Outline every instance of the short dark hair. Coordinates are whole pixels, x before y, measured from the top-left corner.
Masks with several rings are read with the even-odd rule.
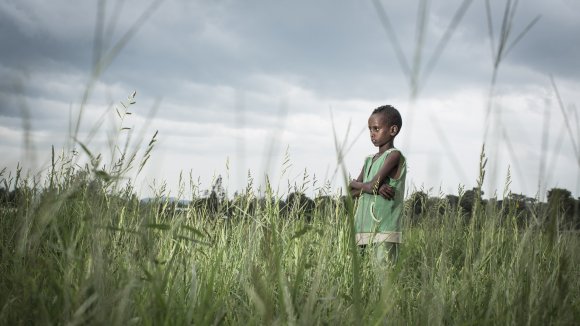
[[[377,114],[379,113],[384,114],[387,119],[387,123],[389,126],[393,125],[397,125],[399,132],[402,126],[402,119],[400,114],[398,110],[392,106],[390,105],[383,105],[373,110],[372,114]]]

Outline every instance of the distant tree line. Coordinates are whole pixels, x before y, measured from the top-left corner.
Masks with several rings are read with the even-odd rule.
[[[8,190],[5,185],[0,186],[0,208],[16,209],[20,207],[33,205],[40,206],[49,204],[57,200],[70,203],[77,202],[83,202],[94,206],[103,205],[109,207],[120,207],[136,209],[139,204],[139,201],[129,184],[126,188],[113,190],[108,189],[106,182],[101,178],[92,175],[85,171],[78,171],[66,179],[66,181],[60,184],[52,184],[47,187],[43,187],[23,185],[14,186],[12,190]]]
[[[171,201],[161,198],[145,202],[139,202],[135,194],[124,192],[110,194],[106,192],[101,180],[97,178],[90,178],[88,174],[79,173],[72,181],[76,190],[67,194],[69,199],[73,199],[81,195],[109,206],[113,204],[120,206],[129,201],[135,210],[139,206],[157,209],[159,214],[168,217],[187,210],[192,217],[235,219],[242,219],[255,216],[264,210],[286,218],[311,220],[317,216],[332,215],[338,210],[345,210],[347,197],[318,196],[313,199],[298,191],[292,192],[285,198],[258,198],[250,191],[234,194],[233,198],[228,198],[222,184],[221,176],[217,178],[205,196],[192,198],[188,201]],[[405,210],[406,218],[412,225],[426,220],[441,217],[451,212],[468,222],[471,217],[476,205],[494,210],[494,215],[501,219],[514,218],[519,226],[529,225],[537,216],[558,216],[558,227],[569,229],[580,229],[580,198],[573,198],[570,191],[556,187],[548,191],[547,202],[539,202],[535,199],[524,195],[511,193],[504,200],[482,198],[483,192],[473,188],[457,195],[449,195],[437,197],[429,196],[425,191],[414,191],[405,202]],[[40,191],[26,187],[17,187],[11,190],[0,186],[0,207],[15,208],[36,196],[43,200],[49,198],[59,192],[58,189],[47,188]]]
[[[460,194],[437,197],[429,196],[425,191],[417,191],[412,193],[405,202],[405,215],[411,224],[416,224],[428,219],[440,218],[446,214],[451,213],[467,222],[471,219],[476,203],[486,210],[492,210],[492,214],[502,220],[515,219],[516,224],[523,227],[532,223],[537,216],[558,216],[558,224],[561,229],[580,229],[580,198],[573,198],[569,190],[558,188],[554,188],[548,191],[547,202],[540,202],[536,199],[519,194],[511,193],[504,199],[483,199],[483,191],[473,188]],[[198,216],[229,219],[245,218],[255,216],[262,211],[268,210],[285,218],[302,219],[309,221],[317,216],[329,215],[338,210],[346,210],[346,197],[317,196],[313,199],[300,192],[292,192],[285,198],[258,198],[249,193],[241,194],[237,193],[229,200],[218,179],[207,196],[193,199],[189,202],[174,202],[165,212],[172,213],[176,210],[190,210],[194,216]]]
[[[447,195],[443,197],[432,197],[423,191],[417,191],[411,194],[406,201],[407,216],[412,223],[418,223],[425,219],[444,215],[449,210],[456,210],[467,222],[471,217],[477,201],[483,207],[494,210],[499,219],[515,218],[519,226],[529,225],[537,216],[559,216],[558,225],[564,229],[580,229],[580,198],[573,198],[569,190],[558,188],[553,188],[547,192],[547,202],[538,202],[537,199],[520,194],[511,193],[503,200],[482,198],[483,192],[475,188],[458,195]]]

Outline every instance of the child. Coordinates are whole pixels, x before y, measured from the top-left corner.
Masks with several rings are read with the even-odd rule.
[[[380,150],[374,155],[368,156],[365,160],[363,168],[358,178],[351,181],[349,186],[351,195],[358,198],[355,220],[356,243],[364,249],[367,245],[375,244],[377,258],[396,260],[398,253],[398,244],[402,242],[401,223],[403,208],[403,201],[406,172],[406,160],[400,151],[394,147],[394,140],[401,128],[402,124],[400,113],[392,106],[387,105],[376,108],[368,119],[371,142]]]

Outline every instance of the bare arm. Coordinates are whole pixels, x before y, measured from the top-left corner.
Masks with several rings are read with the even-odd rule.
[[[361,195],[361,191],[360,188],[357,188],[358,185],[362,183],[363,179],[364,169],[364,165],[357,179],[353,179],[350,183],[349,185],[349,189],[351,196],[355,197],[359,197]]]
[[[394,189],[382,183],[389,177],[395,176],[401,157],[401,152],[395,151],[388,155],[388,156],[380,169],[372,180],[366,183],[362,182],[362,172],[357,180],[352,180],[350,184],[351,194],[358,191],[358,196],[362,193],[375,194],[379,194],[387,199],[392,199],[394,196]]]

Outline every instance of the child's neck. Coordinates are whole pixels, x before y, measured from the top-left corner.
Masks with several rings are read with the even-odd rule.
[[[390,149],[394,148],[394,141],[392,141],[385,144],[380,147],[379,146],[379,151],[378,153],[379,155]]]

